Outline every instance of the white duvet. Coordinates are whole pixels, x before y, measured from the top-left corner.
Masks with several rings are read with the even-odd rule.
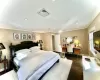
[[[66,59],[63,59],[61,58],[59,63],[58,63],[53,67],[51,69],[42,79],[43,80],[67,80],[71,67],[72,63],[72,61],[65,58]],[[13,70],[9,72],[1,76],[0,75],[0,80],[18,80],[17,74],[18,73],[14,72],[14,70]]]

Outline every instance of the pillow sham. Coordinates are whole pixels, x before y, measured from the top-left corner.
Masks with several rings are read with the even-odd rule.
[[[38,46],[34,46],[36,47],[32,47],[30,48],[31,52],[35,52],[40,51],[40,47]]]
[[[23,49],[15,52],[16,54],[17,59],[20,60],[28,56],[31,52],[29,49]]]
[[[23,49],[19,50],[15,52],[16,54],[17,55],[21,53],[23,54],[27,52],[30,52],[30,49]]]
[[[21,60],[27,57],[27,54],[23,54],[19,56],[17,56],[15,57],[19,60]]]

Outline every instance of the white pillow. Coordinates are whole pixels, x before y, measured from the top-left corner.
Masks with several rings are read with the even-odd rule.
[[[19,60],[21,60],[27,57],[27,54],[23,54],[19,56],[17,56],[15,57]]]
[[[15,52],[16,54],[17,59],[18,57],[18,60],[20,60],[28,56],[31,52],[29,49],[23,49]]]
[[[25,54],[31,51],[29,50],[31,49],[22,49],[20,50],[15,52],[17,56],[18,55],[21,54]]]
[[[30,48],[31,52],[35,52],[40,51],[40,47],[38,46],[34,46],[36,47],[32,47]]]

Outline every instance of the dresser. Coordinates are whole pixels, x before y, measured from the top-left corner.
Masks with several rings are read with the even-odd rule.
[[[79,47],[74,47],[73,49],[73,53],[76,54],[80,54],[81,52],[81,48]],[[67,52],[67,47],[62,47],[62,52]]]

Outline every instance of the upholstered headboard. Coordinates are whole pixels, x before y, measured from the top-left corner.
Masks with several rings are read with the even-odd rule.
[[[12,42],[10,46],[9,45],[10,51],[10,56],[12,60],[13,60],[13,59],[15,56],[15,52],[22,49],[29,49],[29,48],[34,46],[38,46],[38,42],[26,41],[25,41],[21,42],[21,43],[16,45],[12,45]]]

